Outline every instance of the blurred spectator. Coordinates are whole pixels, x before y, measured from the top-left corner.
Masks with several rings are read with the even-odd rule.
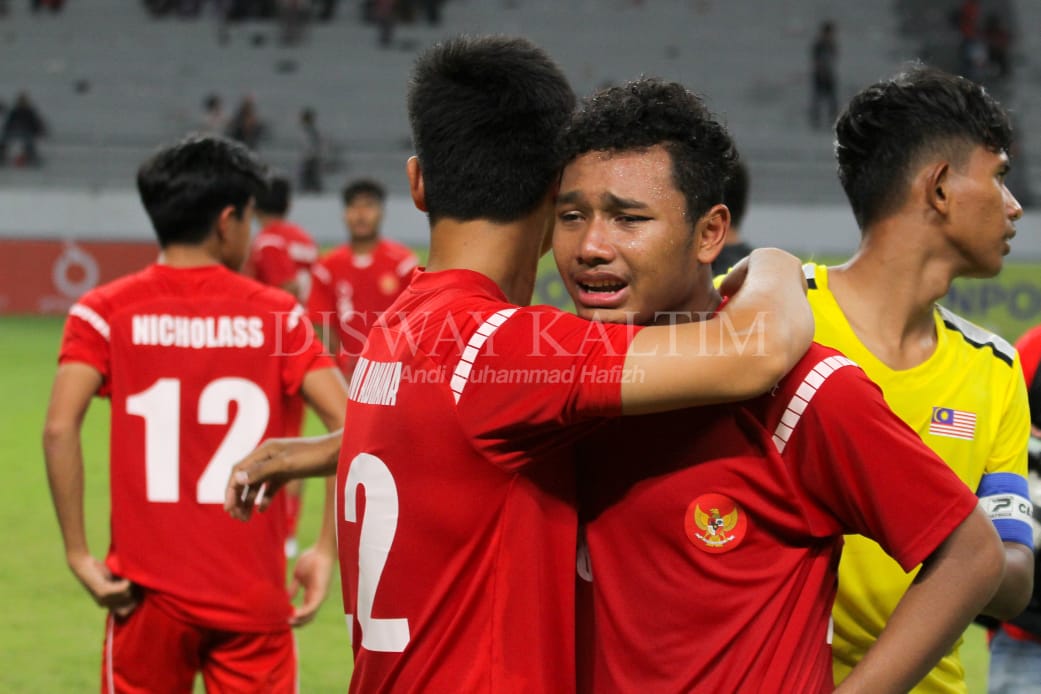
[[[831,126],[837,116],[838,109],[837,94],[837,78],[836,69],[838,50],[834,22],[826,21],[820,24],[817,35],[811,47],[811,84],[810,125],[815,129]],[[826,122],[822,122],[821,109],[825,109]]]
[[[64,0],[30,0],[30,7],[33,13],[37,13],[41,10],[47,10],[53,13],[61,12],[64,4]]]
[[[738,162],[733,175],[728,181],[724,190],[724,202],[730,211],[731,220],[723,248],[712,264],[713,275],[717,276],[725,274],[743,258],[752,252],[753,247],[742,239],[740,229],[747,206],[747,202],[749,187],[749,177],[747,168],[742,160]]]
[[[301,191],[319,193],[323,191],[322,175],[324,147],[323,138],[317,126],[315,109],[306,108],[301,111],[299,119],[302,136],[302,154],[299,179]]]
[[[396,16],[397,4],[396,0],[374,0],[372,4],[372,13],[379,30],[378,37],[379,45],[384,48],[390,47],[393,37]]]
[[[989,13],[983,23],[982,38],[985,47],[990,76],[997,79],[1003,79],[1011,75],[1010,50],[1012,38],[1011,33],[1005,22],[998,13]]]
[[[281,40],[284,45],[297,45],[304,37],[310,10],[310,0],[278,0],[278,13],[281,26]]]
[[[981,39],[980,24],[980,0],[963,0],[956,13],[956,21],[960,35],[959,56],[959,73],[963,76],[974,81],[981,81],[985,73],[988,60],[986,47]]]
[[[220,96],[216,94],[210,94],[204,99],[203,106],[203,113],[200,128],[201,132],[216,134],[223,134],[228,125],[228,120],[226,114],[224,113],[222,100]]]
[[[333,20],[335,16],[338,0],[315,0],[315,4],[317,8],[317,19],[321,22],[327,22]]]
[[[14,105],[6,116],[0,136],[0,164],[6,163],[6,157],[8,145],[13,142],[20,145],[21,151],[15,161],[16,165],[25,165],[34,166],[39,165],[40,161],[36,148],[36,139],[46,136],[47,130],[45,122],[30,99],[27,93],[23,91],[18,94]]]
[[[266,136],[266,127],[259,117],[254,99],[251,95],[245,95],[240,103],[238,108],[228,124],[226,134],[231,138],[241,142],[251,149],[256,149],[262,138]]]

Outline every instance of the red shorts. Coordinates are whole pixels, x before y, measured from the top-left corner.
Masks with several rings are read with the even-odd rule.
[[[127,618],[116,618],[110,613],[106,621],[106,632],[102,662],[101,691],[105,694],[125,693],[156,694],[191,694],[196,674],[201,672],[208,694],[238,693],[294,694],[299,690],[295,641],[290,628],[274,633],[251,633],[222,631],[193,625],[175,618],[156,606],[147,596]]]

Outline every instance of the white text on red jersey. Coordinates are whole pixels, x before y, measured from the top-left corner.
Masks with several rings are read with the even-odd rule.
[[[135,345],[191,348],[196,349],[221,348],[254,348],[263,347],[265,340],[263,319],[256,316],[214,316],[200,317],[178,316],[165,314],[132,315],[132,341]]]

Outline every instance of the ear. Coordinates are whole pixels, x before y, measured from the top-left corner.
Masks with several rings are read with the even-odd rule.
[[[729,209],[723,204],[716,204],[705,213],[698,221],[695,227],[695,238],[697,259],[701,264],[708,265],[712,263],[721,251],[724,245],[730,225],[731,218]]]
[[[227,241],[227,236],[231,222],[239,220],[234,206],[229,205],[221,210],[214,225],[214,229],[218,240],[222,245]]]
[[[945,216],[950,209],[952,188],[950,173],[950,163],[946,161],[941,161],[933,164],[921,172],[921,180],[924,187],[924,195],[927,206],[938,214]]]
[[[410,192],[413,201],[416,208],[423,212],[428,212],[425,199],[425,188],[420,163],[417,156],[411,156],[408,160],[406,166]]]

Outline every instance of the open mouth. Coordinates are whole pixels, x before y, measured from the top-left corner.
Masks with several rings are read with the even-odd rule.
[[[599,293],[608,294],[620,291],[626,287],[626,283],[616,280],[600,280],[588,282],[578,282],[577,284],[582,291],[590,293]]]

